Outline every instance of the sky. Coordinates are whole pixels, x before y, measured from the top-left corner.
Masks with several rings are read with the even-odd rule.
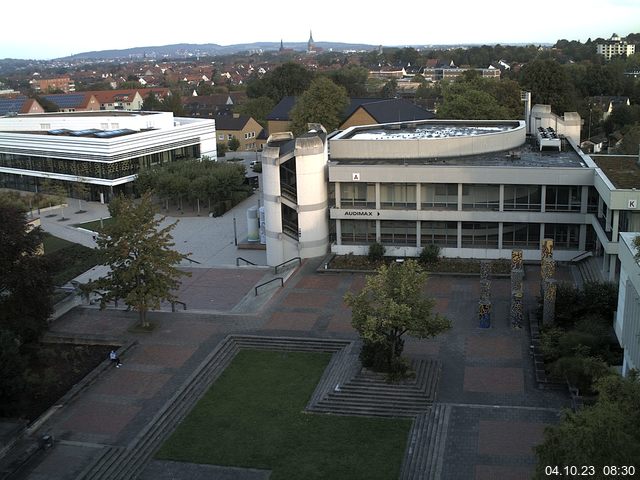
[[[197,0],[189,2],[147,2],[116,0],[105,2],[89,2],[93,7],[82,7],[88,3],[60,3],[42,0],[32,0],[26,3],[11,1],[3,4],[0,13],[5,21],[0,29],[0,58],[49,59],[90,51],[186,43],[213,43],[224,45],[262,41],[307,42],[311,29],[315,41],[347,42],[391,46],[447,44],[473,44],[555,43],[557,39],[579,40],[583,42],[588,38],[608,38],[615,32],[622,36],[640,32],[640,0],[545,0],[538,2],[515,0],[402,1],[376,0],[366,2],[326,0],[315,2],[288,0],[263,1],[245,0],[235,8],[228,2]]]

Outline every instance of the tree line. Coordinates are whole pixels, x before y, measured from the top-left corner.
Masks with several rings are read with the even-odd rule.
[[[229,162],[210,162],[206,158],[201,161],[195,160],[189,160],[169,163],[161,166],[141,171],[136,182],[137,189],[142,193],[154,192],[168,210],[170,205],[174,205],[182,211],[187,205],[199,213],[205,208],[216,216],[221,215],[250,195],[251,189],[246,182],[244,165],[240,165]]]

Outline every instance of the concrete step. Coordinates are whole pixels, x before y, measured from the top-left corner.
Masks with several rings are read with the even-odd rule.
[[[401,473],[400,480],[439,480],[442,474],[444,453],[449,420],[451,412],[451,406],[444,404],[436,404],[428,414],[419,415],[414,422],[410,433]]]
[[[168,429],[172,430],[185,416],[209,387],[219,376],[233,359],[239,350],[236,344],[231,340],[227,339],[214,350],[201,365],[187,380],[182,388],[171,398],[142,432],[132,442],[133,448],[119,450],[111,452],[105,452],[104,456],[88,468],[85,476],[78,479],[105,480],[135,478],[134,472],[141,471],[144,466],[154,452],[164,440]]]
[[[313,413],[321,413],[345,416],[359,416],[374,417],[397,418],[409,418],[414,417],[423,412],[420,410],[406,410],[383,408],[378,408],[374,406],[342,405],[340,406],[330,405],[325,406],[318,406],[314,408]]]

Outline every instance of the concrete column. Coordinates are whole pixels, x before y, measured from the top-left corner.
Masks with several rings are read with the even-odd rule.
[[[460,211],[462,211],[462,206],[463,200],[462,201],[463,192],[463,184],[459,183],[458,186],[458,206],[457,210]]]
[[[541,188],[541,211],[543,214],[546,210],[546,185],[542,185]],[[541,238],[543,238],[543,233],[541,233]]]
[[[416,185],[416,208],[419,212],[421,209],[421,185],[422,184],[418,183]]]
[[[587,225],[582,224],[579,228],[579,250],[584,251],[586,248],[586,243]]]
[[[598,199],[598,205],[597,214],[597,218],[602,218],[603,216],[603,201],[602,197],[599,196]]]
[[[416,222],[416,245],[419,249],[422,246],[421,241],[421,221],[419,220],[417,221]]]
[[[539,243],[540,247],[542,245],[542,241],[545,237],[545,225],[546,224],[542,223],[540,225],[540,234]]]
[[[616,269],[617,255],[610,255],[609,269],[608,276],[608,280],[609,282],[613,282],[615,281],[616,273]]]
[[[376,220],[376,242],[381,243],[381,229],[380,220]]]
[[[375,186],[375,198],[376,208],[378,211],[381,207],[381,203],[380,196],[381,198],[380,187],[380,183],[376,183]],[[379,233],[379,228],[378,230],[378,235]]]
[[[606,213],[605,222],[605,232],[610,232],[611,230],[612,219],[611,210],[612,209],[608,208]]]
[[[502,212],[504,211],[504,184],[500,184],[499,189],[499,211]]]
[[[462,248],[462,223],[463,222],[459,221],[457,223],[457,248]]]
[[[339,219],[335,220],[336,224],[336,231],[335,229],[336,235],[336,244],[338,245],[342,245],[341,240],[341,221],[342,220]]]
[[[501,250],[503,249],[503,222],[499,222],[498,225],[498,249]]]
[[[334,187],[335,203],[335,207],[337,208],[341,208],[341,183],[339,182],[335,182]]]
[[[588,186],[582,186],[581,197],[581,206],[580,213],[586,214],[588,211]]]
[[[613,212],[612,225],[612,240],[613,242],[617,242],[618,240],[619,226],[619,221],[620,211],[618,210],[614,210]]]

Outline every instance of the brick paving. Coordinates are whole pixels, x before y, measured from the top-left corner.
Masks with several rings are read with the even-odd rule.
[[[294,335],[353,339],[358,337],[350,324],[350,309],[342,302],[346,292],[358,292],[365,284],[364,274],[319,274],[314,271],[321,260],[308,261],[254,314],[240,315],[226,314],[248,294],[264,275],[264,270],[236,269],[215,269],[195,272],[180,292],[191,308],[221,312],[208,314],[159,312],[149,315],[158,327],[150,334],[132,334],[126,330],[137,322],[135,312],[79,308],[54,323],[51,329],[59,334],[116,336],[139,342],[125,355],[123,368],[109,370],[77,399],[44,425],[59,438],[78,443],[78,459],[68,472],[47,477],[53,480],[74,478],[81,464],[94,454],[82,442],[125,446],[141,431],[201,362],[227,334],[235,332],[263,333],[267,335]],[[492,324],[490,329],[478,329],[477,312],[479,277],[433,276],[428,281],[424,292],[435,298],[435,310],[451,319],[454,328],[435,339],[425,340],[406,337],[405,354],[410,357],[439,360],[443,367],[436,401],[451,405],[451,414],[445,427],[446,438],[441,479],[529,478],[535,464],[532,447],[541,441],[543,428],[558,421],[560,409],[569,405],[565,393],[538,390],[535,384],[526,329],[512,331],[508,318],[510,284],[508,278],[492,279]],[[33,471],[34,479],[43,474],[45,466],[65,461],[71,447],[53,449]],[[539,269],[527,267],[525,282],[527,308],[531,308],[539,285]],[[143,478],[153,478],[151,465]],[[560,267],[559,278],[570,277]]]

